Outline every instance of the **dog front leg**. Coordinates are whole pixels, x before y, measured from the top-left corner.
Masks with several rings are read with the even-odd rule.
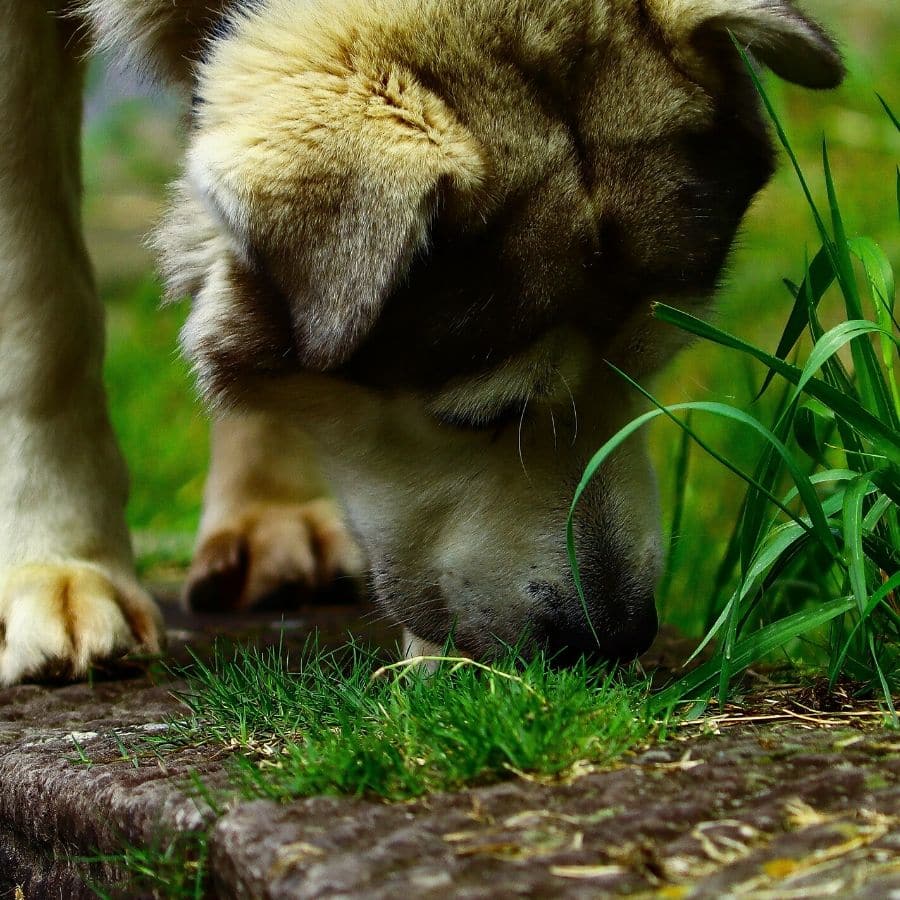
[[[63,27],[49,5],[27,1],[4,3],[0,45],[0,117],[5,130],[0,152],[0,685],[35,676],[82,676],[94,660],[115,656],[137,646],[158,651],[162,624],[155,604],[136,582],[124,512],[128,478],[109,423],[101,376],[103,345],[103,311],[95,291],[80,224],[80,133],[82,68],[70,43],[72,27]]]
[[[197,549],[185,590],[186,603],[195,610],[209,611],[249,608],[282,595],[284,599],[312,598],[332,594],[339,596],[352,591],[365,570],[364,559],[317,468],[311,443],[301,430],[267,413],[220,416],[212,425],[212,454]]]

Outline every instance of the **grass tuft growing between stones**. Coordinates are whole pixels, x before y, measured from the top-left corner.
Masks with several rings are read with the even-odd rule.
[[[131,897],[151,897],[169,900],[199,900],[209,895],[208,836],[204,831],[175,832],[167,838],[162,837],[145,847],[127,845],[120,852],[80,858],[75,861],[94,867],[112,868],[120,879],[107,888],[95,881],[90,887],[101,900]]]
[[[236,787],[247,796],[285,800],[315,794],[369,795],[396,801],[517,776],[561,777],[583,764],[605,765],[648,738],[654,725],[646,711],[647,681],[582,663],[567,669],[556,668],[543,656],[524,662],[513,653],[489,666],[452,656],[429,659],[434,671],[417,662],[379,666],[374,654],[356,645],[325,654],[312,643],[295,661],[277,651],[240,647],[228,661],[218,653],[210,665],[198,660],[186,673],[189,688],[180,695],[190,715],[173,723],[162,741],[180,744],[211,744],[234,749],[232,773]]]

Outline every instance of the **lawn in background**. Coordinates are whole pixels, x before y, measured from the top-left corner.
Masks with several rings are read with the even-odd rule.
[[[177,166],[178,116],[172,102],[134,99],[110,103],[109,84],[95,73],[86,129],[86,221],[101,288],[109,310],[108,371],[113,417],[132,470],[132,494],[128,515],[146,560],[186,557],[198,515],[206,457],[206,427],[185,367],[176,354],[175,339],[185,308],[157,309],[159,290],[150,273],[150,256],[140,249],[140,238],[161,210],[165,183]],[[895,264],[900,258],[895,206],[889,202],[898,152],[897,137],[874,96],[878,89],[895,109],[900,107],[900,9],[893,0],[861,0],[850,7],[835,0],[819,0],[805,4],[842,40],[851,74],[844,88],[820,95],[783,85],[771,76],[765,80],[803,165],[811,175],[819,170],[821,138],[826,134],[849,231],[867,234],[880,243]],[[813,224],[792,173],[783,161],[778,174],[751,210],[720,298],[718,325],[773,350],[792,302],[780,279],[799,280],[805,251],[818,246]],[[696,597],[705,596],[742,497],[742,486],[713,462],[693,453],[684,514],[676,546],[679,562],[661,606],[664,619],[697,634],[705,611],[698,609]],[[694,400],[724,400],[749,409],[764,373],[757,366],[736,367],[733,355],[705,343],[685,352],[668,370],[655,392],[666,404]],[[696,422],[705,436],[738,465],[751,468],[760,448],[744,432],[712,423]],[[671,426],[661,422],[651,435],[665,509],[672,494],[673,450],[678,440]]]
[[[90,72],[84,139],[85,225],[100,289],[107,308],[107,343],[106,374],[113,421],[131,470],[129,521],[136,534],[138,551],[143,563],[188,560],[198,518],[207,457],[208,427],[186,365],[177,352],[177,335],[188,310],[185,304],[160,309],[160,288],[153,271],[153,259],[145,244],[146,234],[162,213],[167,184],[177,172],[182,141],[178,103],[172,98],[146,95],[149,89],[118,73],[108,73],[96,62]]]

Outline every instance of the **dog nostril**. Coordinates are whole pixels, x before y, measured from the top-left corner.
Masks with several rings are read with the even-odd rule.
[[[620,629],[609,636],[610,656],[619,659],[631,659],[639,656],[650,648],[656,636],[658,629],[658,617],[653,596],[648,600],[637,604],[635,611],[628,616]]]
[[[556,615],[549,622],[545,621],[542,633],[544,646],[555,662],[564,665],[572,664],[582,656],[612,660],[631,660],[648,650],[656,636],[658,628],[658,619],[653,596],[649,596],[643,600],[630,603],[622,609],[610,609],[603,615],[596,615],[593,631],[582,612],[577,615]]]

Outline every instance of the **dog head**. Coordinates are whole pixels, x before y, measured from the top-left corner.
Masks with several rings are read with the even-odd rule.
[[[638,437],[624,446],[595,480],[578,511],[575,530],[589,608],[577,599],[563,544],[568,503],[589,454],[640,409],[633,393],[605,364],[608,360],[638,378],[653,374],[678,348],[683,338],[652,320],[650,304],[663,299],[702,314],[716,285],[740,220],[773,169],[773,153],[752,88],[730,34],[780,76],[811,87],[832,87],[843,76],[839,55],[826,35],[786,0],[263,0],[242,4],[212,33],[193,71],[194,111],[186,169],[159,239],[170,294],[194,296],[183,342],[210,400],[271,409],[300,423],[323,445],[323,461],[368,553],[379,598],[416,636],[440,644],[451,632],[459,646],[481,656],[525,633],[551,650],[592,651],[624,657],[644,650],[656,631],[653,589],[661,564],[653,470]]]

